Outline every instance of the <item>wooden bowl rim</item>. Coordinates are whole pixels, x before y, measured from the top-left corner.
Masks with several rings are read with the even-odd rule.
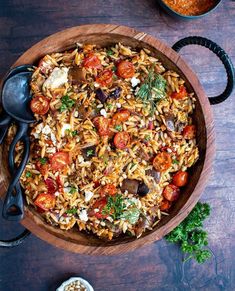
[[[35,44],[19,57],[12,67],[14,67],[25,63],[25,59],[29,60],[34,57],[33,52],[40,48],[40,51],[49,46],[53,47],[54,40],[63,38],[66,43],[79,37],[92,34],[107,34],[120,35],[124,37],[132,38],[150,45],[163,54],[173,63],[178,67],[186,77],[190,75],[189,81],[197,96],[200,104],[203,102],[202,110],[204,116],[207,133],[205,160],[199,179],[195,188],[187,202],[183,206],[177,215],[167,223],[146,236],[129,242],[106,246],[101,240],[101,246],[81,245],[72,240],[66,242],[64,232],[47,224],[36,216],[25,206],[25,217],[20,223],[34,234],[40,238],[60,248],[78,253],[100,255],[110,255],[122,253],[133,250],[160,239],[168,233],[175,227],[188,215],[199,199],[201,194],[205,187],[212,165],[213,157],[215,152],[214,131],[214,126],[212,112],[208,99],[196,75],[180,55],[173,50],[163,42],[152,36],[129,27],[112,24],[89,24],[69,28],[48,36]],[[0,184],[3,184],[2,190],[7,188],[6,182],[2,176],[0,176]],[[210,147],[210,155],[207,149]]]

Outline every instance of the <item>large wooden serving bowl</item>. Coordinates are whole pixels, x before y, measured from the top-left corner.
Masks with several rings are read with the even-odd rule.
[[[179,55],[173,50],[161,41],[146,34],[127,27],[107,24],[101,24],[99,25],[86,25],[71,28],[55,34],[39,42],[24,53],[15,63],[12,67],[24,64],[36,64],[38,60],[46,54],[54,52],[60,52],[72,48],[77,42],[82,43],[94,43],[101,46],[105,46],[119,42],[134,47],[143,47],[147,48],[162,62],[164,66],[177,72],[186,80],[186,85],[189,90],[194,92],[197,99],[194,117],[194,122],[197,127],[197,140],[200,153],[200,159],[190,170],[190,177],[188,185],[186,186],[177,202],[171,210],[170,215],[163,218],[159,224],[151,231],[145,232],[141,238],[120,237],[109,242],[101,240],[93,235],[79,232],[76,227],[69,231],[63,231],[46,223],[34,209],[25,204],[25,218],[20,222],[34,234],[44,240],[56,246],[73,252],[100,255],[103,254],[115,254],[133,250],[142,246],[160,239],[180,223],[188,214],[197,202],[206,184],[212,164],[214,149],[214,134],[212,113],[208,99],[196,75]],[[5,155],[3,159],[4,145],[0,148],[0,158],[2,162],[0,168],[0,195],[4,196],[9,182],[9,175]]]

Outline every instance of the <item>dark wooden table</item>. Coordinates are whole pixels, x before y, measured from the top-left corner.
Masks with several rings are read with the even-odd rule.
[[[73,275],[79,275],[89,280],[96,290],[104,291],[125,290],[231,290],[235,290],[235,239],[234,235],[235,191],[235,104],[233,95],[226,102],[213,107],[215,119],[217,150],[213,174],[201,199],[208,202],[212,205],[212,215],[206,223],[206,227],[209,233],[210,246],[214,254],[211,260],[203,265],[198,265],[192,261],[182,265],[182,255],[177,247],[169,244],[164,240],[155,243],[133,252],[117,256],[105,257],[95,257],[70,253],[51,246],[32,235],[23,245],[13,249],[0,249],[0,291],[39,291],[54,290],[64,280]],[[82,0],[78,1],[46,0],[34,1],[24,0],[0,0],[0,79],[18,56],[37,41],[57,31],[73,26],[90,23],[113,23],[127,25],[149,33],[171,45],[182,37],[193,35],[200,35],[210,38],[224,48],[235,63],[235,2],[231,0],[225,0],[215,12],[202,19],[187,22],[172,19],[160,10],[156,0],[134,0],[130,1],[122,0]],[[220,61],[206,49],[192,46],[183,49],[181,53],[195,70],[209,95],[217,94],[222,91],[226,83],[226,76]],[[0,220],[0,238],[8,238],[20,231],[19,225]]]

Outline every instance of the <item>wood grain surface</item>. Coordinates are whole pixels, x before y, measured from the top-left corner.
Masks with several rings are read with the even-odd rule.
[[[65,279],[72,275],[79,275],[89,280],[96,290],[235,290],[235,262],[233,256],[235,249],[234,225],[235,161],[235,107],[234,94],[230,99],[219,105],[213,107],[215,119],[217,150],[213,174],[202,198],[212,205],[212,215],[206,224],[209,235],[211,248],[215,255],[209,262],[202,266],[189,262],[182,264],[182,257],[177,247],[170,245],[163,240],[130,253],[122,255],[107,257],[103,256],[98,257],[74,254],[57,249],[32,236],[21,246],[15,249],[0,249],[0,290],[54,290]],[[0,0],[0,79],[10,66],[22,53],[36,42],[54,32],[73,26],[90,23],[116,23],[131,26],[157,37],[171,45],[180,38],[191,35],[200,35],[210,38],[224,48],[235,62],[235,40],[234,36],[235,22],[235,2],[230,0],[224,0],[218,9],[212,14],[199,20],[186,22],[172,19],[159,9],[157,2],[152,0],[114,1],[89,0],[83,1],[58,1]],[[194,47],[188,47],[182,50],[183,57],[192,65],[209,95],[214,95],[223,90],[226,80],[223,68],[217,58],[205,49],[201,48],[195,51]],[[0,237],[9,237],[19,232],[21,227],[1,220]]]

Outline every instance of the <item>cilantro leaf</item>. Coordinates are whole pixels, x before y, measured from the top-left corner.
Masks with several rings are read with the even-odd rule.
[[[25,175],[26,177],[27,178],[33,177],[32,176],[31,172],[27,171]]]
[[[62,105],[60,107],[60,112],[64,112],[63,111],[71,109],[74,105],[75,103],[76,102],[67,95],[66,95],[62,97],[61,100]]]
[[[73,209],[69,209],[65,211],[67,214],[76,214],[77,213],[77,209],[75,208],[71,208]]]
[[[117,125],[113,128],[115,128],[115,130],[120,131],[118,132],[122,131],[122,125]]]
[[[47,162],[47,158],[39,158],[39,162],[43,165],[45,165]]]

